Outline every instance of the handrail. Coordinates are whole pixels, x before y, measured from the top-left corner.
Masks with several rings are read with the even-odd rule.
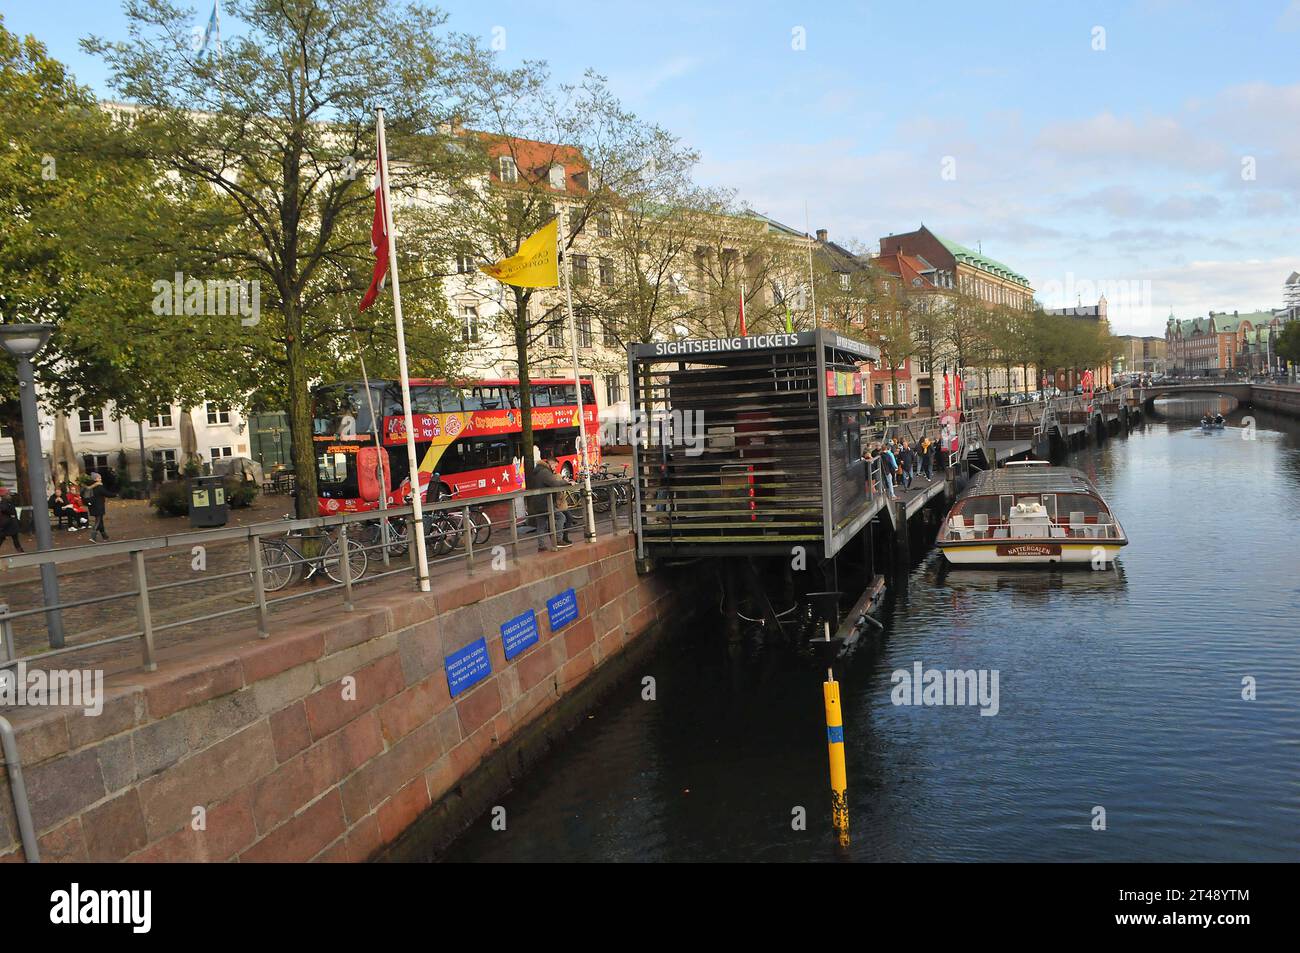
[[[0,747],[4,754],[10,789],[25,857],[28,863],[40,863],[39,847],[22,772],[20,752],[12,725],[5,717],[0,716]]]
[[[68,645],[22,657],[29,661],[134,639],[140,640],[145,670],[154,670],[154,633],[249,611],[256,612],[259,636],[269,637],[269,608],[333,590],[342,590],[345,609],[351,610],[355,586],[407,571],[415,578],[415,546],[407,544],[412,566],[353,578],[351,561],[357,549],[368,555],[380,550],[386,559],[397,544],[385,535],[380,542],[368,544],[355,541],[349,527],[411,517],[414,507],[409,505],[364,511],[267,522],[12,555],[0,559],[0,566],[11,568],[68,564],[118,555],[127,557],[134,584],[129,590],[15,611],[0,603],[0,643],[5,649],[0,671],[20,662],[13,644],[12,620],[121,599],[136,600],[136,631]],[[339,528],[339,573],[343,581],[269,599],[265,590],[264,539],[307,530],[326,530]],[[453,510],[461,513],[461,527],[452,546],[461,551],[430,561],[431,565],[464,560],[468,574],[472,575],[477,551],[468,517],[469,507],[502,503],[510,508],[508,545],[517,561],[521,522],[514,514],[515,500],[547,497],[547,514],[527,514],[524,521],[547,518],[551,531],[539,530],[540,535],[556,535],[554,495],[585,491],[581,485],[518,490],[486,497],[474,503],[455,499],[425,505],[426,518]],[[149,585],[144,555],[173,549],[243,541],[248,547],[247,568],[226,572],[196,573],[194,577]],[[156,621],[149,595],[242,576],[252,579],[250,602],[194,616],[192,602],[182,605],[183,617]],[[619,532],[618,500],[613,486],[630,483],[626,478],[592,480],[593,491],[609,489],[611,533]],[[297,565],[323,563],[324,553],[278,563],[298,574]],[[246,596],[247,589],[223,591],[207,598]]]

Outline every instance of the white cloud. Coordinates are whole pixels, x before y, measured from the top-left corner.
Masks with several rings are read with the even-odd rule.
[[[1133,282],[1146,290],[1111,313],[1123,330],[1157,333],[1171,307],[1181,318],[1216,310],[1252,310],[1277,304],[1282,280],[1300,261],[1300,87],[1253,83],[1229,87],[1163,115],[1121,115],[1111,112],[1029,126],[1017,112],[995,111],[954,120],[916,112],[883,134],[876,123],[870,132],[820,141],[764,142],[741,157],[721,162],[706,156],[701,178],[734,187],[757,208],[802,230],[805,200],[811,210],[811,228],[828,228],[836,240],[858,239],[870,247],[887,234],[914,229],[921,221],[943,236],[974,245],[1028,276],[1035,285],[1060,287],[1067,272],[1100,282]],[[1240,158],[1247,153],[1256,157],[1258,178],[1242,180]],[[956,180],[941,177],[941,160],[948,155],[955,161]]]

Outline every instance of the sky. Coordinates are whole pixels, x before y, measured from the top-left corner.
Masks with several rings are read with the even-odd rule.
[[[1106,294],[1114,333],[1162,334],[1166,318],[1278,307],[1283,281],[1300,263],[1300,0],[970,3],[775,3],[762,0],[555,4],[493,0],[442,2],[451,29],[496,40],[506,64],[545,59],[559,81],[596,69],[635,113],[666,128],[700,152],[698,181],[729,188],[754,208],[800,230],[826,228],[833,240],[874,247],[881,237],[925,225],[937,234],[978,249],[1027,277],[1047,307],[1091,303]],[[116,0],[0,0],[7,29],[35,35],[87,85],[110,96],[104,65],[80,51],[78,40],[88,34],[124,38],[127,24]],[[212,0],[194,0],[195,25],[206,23]]]

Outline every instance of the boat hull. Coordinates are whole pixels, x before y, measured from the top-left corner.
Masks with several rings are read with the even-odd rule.
[[[1016,565],[1083,565],[1112,564],[1127,540],[1014,540],[945,541],[938,545],[948,562],[955,565],[977,566]]]

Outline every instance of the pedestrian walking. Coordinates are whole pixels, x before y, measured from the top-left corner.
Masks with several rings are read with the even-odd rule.
[[[20,523],[16,506],[9,488],[0,486],[0,548],[2,548],[6,539],[11,539],[18,552],[24,552],[19,536]]]
[[[932,457],[934,445],[932,440],[927,436],[922,441],[920,454],[922,471],[928,483],[933,480],[933,468]]]
[[[892,501],[898,499],[895,489],[895,476],[898,470],[898,464],[897,459],[891,448],[887,446],[882,452],[881,456],[882,462],[882,472],[888,496]]]
[[[93,527],[89,537],[91,542],[108,541],[104,522],[106,510],[106,492],[101,475],[96,471],[92,476],[92,482],[85,492],[84,496],[88,512],[93,522]]]

